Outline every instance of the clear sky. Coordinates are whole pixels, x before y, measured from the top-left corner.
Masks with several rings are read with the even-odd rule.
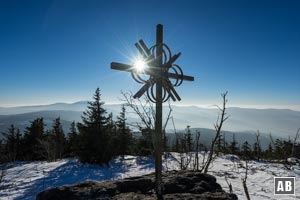
[[[98,85],[106,103],[116,103],[121,96],[120,90],[136,92],[141,86],[133,81],[129,73],[110,70],[111,61],[130,63],[132,58],[139,55],[133,44],[141,38],[150,46],[155,43],[155,32],[156,24],[160,23],[164,25],[164,40],[175,53],[182,52],[182,56],[175,62],[181,66],[185,74],[195,76],[195,82],[187,82],[177,89],[183,100],[178,105],[211,105],[221,102],[220,93],[228,90],[229,106],[293,108],[300,110],[300,1],[283,0],[235,1],[196,0],[144,1],[121,0],[117,1],[63,0],[48,1],[0,0],[0,106],[9,106],[71,102],[90,99]]]

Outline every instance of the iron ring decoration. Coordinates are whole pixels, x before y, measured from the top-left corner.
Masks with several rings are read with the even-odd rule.
[[[144,79],[140,76],[140,75],[135,72],[131,72],[131,75],[133,79],[137,82],[141,84],[144,84],[148,81]]]
[[[153,83],[149,89],[147,91],[147,96],[148,98],[151,102],[156,103],[157,97],[156,99],[155,89],[154,91],[155,87],[154,87],[156,83]],[[162,97],[162,101],[163,103],[167,101],[170,97],[169,93],[168,95],[166,90],[163,86],[162,88],[162,93],[163,91]]]
[[[182,78],[177,78],[176,79],[176,80],[174,84],[171,84],[175,87],[176,87],[180,86],[183,82],[183,77],[182,79],[183,75],[183,72],[180,66],[176,64],[172,64],[172,66],[168,69],[172,69],[175,73],[177,76],[178,77],[178,76]]]
[[[167,63],[167,62],[172,56],[172,54],[170,49],[164,42],[163,45],[163,51],[162,49],[163,57],[163,64]],[[157,51],[155,51],[157,47],[157,45],[153,45],[150,49],[151,53],[154,57],[156,56],[155,53]]]
[[[172,57],[172,54],[170,48],[165,44],[163,44],[163,48],[166,48],[164,49],[163,50],[163,62],[164,64],[168,62],[167,61]],[[131,75],[132,77],[137,83],[144,84],[148,81],[146,80],[139,75],[139,74],[135,72],[131,72]],[[153,45],[150,49],[151,53],[154,58],[155,52],[157,45]],[[166,50],[168,53],[168,58],[166,52]]]
[[[164,68],[162,74],[166,74],[162,78],[165,79],[169,81],[172,86],[176,87],[181,85],[183,81],[183,72],[179,65],[175,64],[172,64],[171,66],[165,69]],[[137,73],[133,71],[132,73],[131,71],[132,78],[137,82],[141,84],[150,84],[146,92],[147,96],[150,101],[154,103],[157,101],[155,89],[156,82],[155,79],[156,79],[155,75],[150,75],[149,79],[147,80],[143,78]],[[162,53],[163,57],[163,64],[165,64],[172,58],[172,54],[170,49],[164,42],[163,45]],[[169,93],[165,87],[162,87],[162,101],[165,102],[170,98],[170,94]],[[169,71],[170,70],[171,70],[175,73],[177,77],[182,77],[180,78],[176,78],[174,83],[171,82],[166,75]],[[149,49],[151,53],[148,57],[152,56],[155,60],[156,59],[155,54],[157,46],[158,45],[154,45]],[[146,59],[148,58],[143,58]]]

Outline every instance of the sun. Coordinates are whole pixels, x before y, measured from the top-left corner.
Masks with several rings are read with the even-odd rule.
[[[135,61],[134,65],[133,65],[136,71],[139,72],[144,72],[147,67],[146,61],[145,63],[143,60],[139,59]]]

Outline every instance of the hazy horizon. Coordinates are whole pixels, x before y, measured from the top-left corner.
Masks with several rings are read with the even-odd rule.
[[[267,134],[271,132],[272,134],[286,136],[293,136],[299,127],[300,111],[276,109],[250,109],[231,107],[229,104],[226,113],[228,114],[229,118],[224,125],[223,130],[230,131],[250,131],[254,132],[258,130]],[[0,130],[6,130],[11,124],[15,124],[17,127],[24,128],[31,121],[38,117],[43,117],[50,128],[53,121],[56,117],[60,117],[64,124],[67,131],[72,121],[80,121],[83,113],[87,108],[86,102],[81,102],[76,104],[54,104],[24,107],[0,108],[0,118],[1,116]],[[219,110],[215,107],[203,107],[193,106],[187,107],[182,105],[172,106],[172,118],[178,130],[185,129],[187,125],[196,128],[207,128],[214,129],[213,125],[217,119]],[[107,111],[107,113],[112,113],[115,118],[119,115],[121,108],[121,104],[105,104],[104,107]],[[128,119],[127,124],[133,124],[139,122],[139,118],[132,109],[127,108],[126,118]],[[168,113],[168,104],[165,104],[163,111],[163,120],[166,120]],[[166,129],[174,129],[173,124],[169,123]]]
[[[277,109],[282,110],[286,109],[296,111],[300,111],[300,105],[232,105],[228,102],[227,107],[228,108],[234,108],[253,109],[261,109],[259,110],[268,109]],[[68,102],[63,102],[63,101],[47,103],[28,104],[24,104],[7,106],[1,106],[0,104],[0,108],[13,108],[22,107],[39,106],[43,106],[59,104],[75,104],[80,102],[93,101],[91,100],[78,100],[80,101]],[[195,106],[201,108],[210,109],[214,109],[217,107],[214,105],[220,105],[221,103],[221,98],[220,101],[214,104],[205,104],[207,105],[199,104],[188,104],[190,105],[179,103],[181,102],[177,103],[172,102],[170,106],[175,106],[186,107]],[[125,103],[121,101],[110,102],[104,101],[106,106],[107,105],[117,105]],[[165,102],[164,106],[168,106],[167,102],[166,104]]]

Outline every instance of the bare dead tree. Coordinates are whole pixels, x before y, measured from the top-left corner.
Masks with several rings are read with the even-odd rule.
[[[300,128],[299,128],[296,133],[293,143],[291,155],[292,158],[294,155],[294,148],[299,136],[300,130]]]
[[[244,178],[242,178],[242,183],[244,191],[246,195],[247,200],[250,200],[250,196],[248,190],[247,184],[248,170],[248,160],[245,161],[246,165],[245,167],[246,169]]]
[[[191,164],[192,158],[192,154],[189,152],[184,152],[186,153],[181,153],[180,156],[180,161],[179,165],[180,163],[180,168],[181,170],[185,170],[189,169],[189,165]]]
[[[193,157],[192,158],[192,153],[187,151],[186,144],[186,140],[183,136],[176,132],[175,131],[175,136],[178,143],[177,145],[179,146],[177,150],[179,154],[179,159],[178,159],[174,157],[175,161],[179,164],[179,168],[182,170],[186,170],[188,169]]]
[[[144,126],[149,129],[154,130],[155,126],[155,109],[153,103],[146,97],[148,96],[144,96],[144,99],[142,100],[138,98],[137,99],[133,98],[133,94],[130,92],[125,92],[121,91],[122,94],[124,98],[120,100],[127,102],[126,103],[125,106],[127,106],[131,108],[135,114],[137,114],[141,121]],[[167,116],[166,121],[163,127],[163,132],[166,128],[168,123],[171,116],[172,111],[173,111],[169,100],[168,102],[168,106],[169,110]],[[137,122],[137,127],[141,127],[142,125],[138,123]]]
[[[256,150],[256,155],[257,153],[256,158],[258,161],[260,160],[261,150],[260,134],[260,133],[259,129],[258,131],[257,129],[256,136],[256,141],[255,145],[256,144],[255,148]]]
[[[165,130],[171,117],[171,114],[173,110],[171,106],[170,99],[168,102],[168,106],[169,110],[166,121],[163,127],[163,130]]]
[[[169,110],[167,118],[165,123],[163,127],[163,148],[164,154],[163,154],[165,161],[166,172],[167,170],[168,172],[168,159],[170,155],[171,154],[167,151],[169,150],[168,147],[168,139],[166,134],[166,130],[165,132],[167,126],[170,119],[172,118],[172,121],[173,119],[172,115],[171,117],[172,110],[173,112],[170,101],[169,99],[168,104]],[[174,121],[173,120],[173,125],[174,125]]]
[[[201,134],[199,130],[196,134],[195,143],[196,149],[194,150],[196,150],[195,154],[194,165],[194,170],[199,171],[199,143]]]
[[[179,154],[179,158],[174,157],[175,160],[179,165],[180,170],[187,170],[191,164],[193,159],[193,153],[188,151],[187,145],[187,141],[183,134],[177,133],[173,117],[171,117],[172,122],[175,134],[176,142],[176,150]]]
[[[201,171],[206,174],[210,165],[213,160],[214,151],[215,145],[219,138],[220,137],[223,124],[228,118],[226,111],[226,105],[227,101],[228,101],[226,97],[228,93],[227,90],[226,92],[221,94],[223,101],[223,103],[222,108],[216,105],[220,112],[217,119],[216,123],[214,125],[216,133],[216,134],[211,144],[211,145],[208,157],[202,170]]]
[[[131,124],[131,126],[137,127],[140,130],[146,130],[150,135],[149,142],[151,142],[153,146],[154,144],[154,140],[155,120],[156,122],[155,115],[155,110],[154,105],[145,94],[143,99],[138,98],[138,99],[133,98],[133,94],[130,92],[125,92],[121,91],[123,97],[124,98],[120,100],[127,102],[124,105],[132,109],[133,113],[137,115],[140,119],[142,123],[138,122],[137,121],[135,125]],[[173,111],[169,99],[168,104],[168,108],[169,108],[167,116],[165,123],[162,128],[163,138],[163,148],[165,152],[167,149],[167,139],[166,132],[165,130],[171,117],[172,111]],[[169,154],[168,153],[164,153],[164,158],[167,163]],[[166,162],[166,166],[167,168],[167,164]]]
[[[135,114],[137,114],[141,121],[144,126],[145,127],[150,130],[152,130],[154,129],[155,119],[155,110],[153,104],[149,99],[145,98],[143,102],[141,99],[137,99],[133,98],[133,94],[130,92],[126,92],[126,93],[122,91],[123,92],[121,92],[124,98],[125,99],[121,99],[126,102],[125,106],[127,106],[131,108]],[[137,127],[140,128],[143,126],[141,124],[137,122]]]
[[[275,143],[273,137],[271,133],[269,133],[269,137],[272,145],[274,146]]]
[[[51,141],[50,139],[46,139],[42,140],[38,139],[38,143],[39,149],[40,149],[38,153],[42,156],[41,157],[45,159],[49,162],[57,160],[56,159],[56,155],[55,157],[56,153],[55,146]]]

